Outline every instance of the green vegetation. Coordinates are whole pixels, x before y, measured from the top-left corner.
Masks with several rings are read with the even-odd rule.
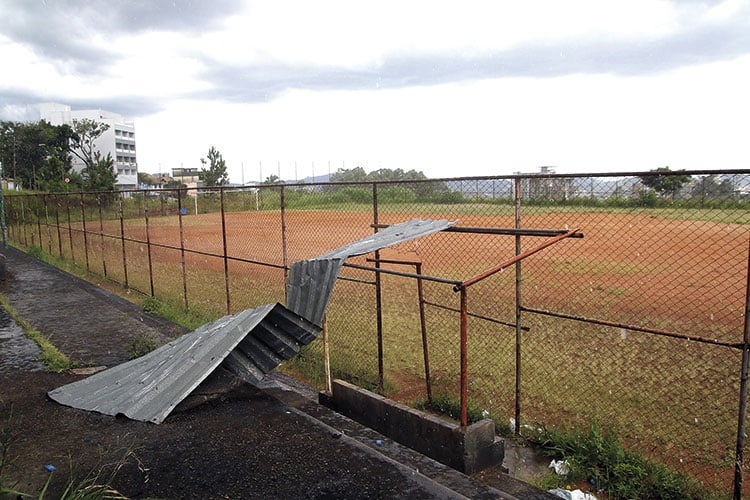
[[[542,481],[541,487],[547,489],[584,481],[590,483],[594,491],[604,491],[609,499],[647,498],[652,499],[704,499],[719,496],[708,491],[693,478],[685,474],[673,471],[664,465],[655,463],[646,459],[639,453],[627,450],[616,433],[610,429],[605,430],[596,422],[592,422],[586,430],[541,427],[526,437],[542,448],[543,453],[554,459],[567,461],[569,472],[564,475],[551,474]]]
[[[461,411],[460,401],[445,393],[438,393],[430,399],[425,398],[416,400],[411,404],[417,409],[434,412],[448,417],[454,420],[460,420]],[[485,411],[480,409],[471,399],[467,404],[467,418],[469,424],[481,421],[489,415]]]
[[[152,334],[144,333],[140,333],[133,341],[125,345],[126,351],[130,360],[140,357],[154,350],[160,346],[159,340]]]
[[[36,342],[40,349],[41,353],[41,360],[45,367],[49,371],[60,372],[77,366],[77,363],[72,361],[52,344],[47,337],[37,330],[27,321],[20,316],[4,295],[0,294],[0,304],[23,330],[27,337]]]

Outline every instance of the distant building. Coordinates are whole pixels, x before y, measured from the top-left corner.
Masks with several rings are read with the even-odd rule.
[[[188,188],[195,188],[202,187],[202,174],[201,169],[193,167],[183,168],[182,166],[178,168],[172,168],[172,178],[176,181]],[[188,195],[193,196],[196,192],[196,190],[188,191]]]
[[[112,112],[101,110],[71,110],[70,106],[56,103],[44,103],[39,106],[41,119],[48,121],[52,125],[72,124],[73,120],[89,119],[107,124],[109,128],[95,142],[95,148],[101,152],[102,157],[106,157],[109,153],[114,161],[114,167],[117,171],[116,188],[121,190],[130,189],[136,189],[138,185],[138,169],[136,155],[135,127],[133,122],[128,122],[120,115]],[[80,159],[73,157],[73,168],[79,172],[83,170],[84,166]]]

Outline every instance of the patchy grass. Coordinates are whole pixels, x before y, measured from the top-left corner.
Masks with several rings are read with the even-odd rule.
[[[65,354],[58,350],[46,336],[36,329],[27,321],[21,317],[17,311],[13,308],[5,295],[0,294],[0,304],[23,330],[26,336],[35,342],[39,346],[41,353],[40,359],[44,365],[46,370],[56,372],[61,372],[74,367],[78,366],[78,363],[70,360]]]
[[[719,494],[708,490],[689,475],[671,470],[667,466],[647,460],[639,453],[627,450],[622,444],[618,434],[611,429],[604,429],[596,422],[591,422],[586,430],[542,427],[531,433],[528,439],[540,446],[543,453],[553,459],[566,461],[568,465],[568,473],[559,475],[552,472],[542,480],[540,486],[547,489],[585,482],[591,485],[591,490],[597,493],[604,492],[609,499],[651,498],[656,499],[695,499],[720,498]]]

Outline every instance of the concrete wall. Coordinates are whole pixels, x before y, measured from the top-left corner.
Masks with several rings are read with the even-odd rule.
[[[341,413],[423,454],[460,471],[469,474],[502,462],[504,451],[503,441],[495,436],[494,421],[487,419],[463,428],[458,424],[407,406],[340,380],[334,380],[332,387],[332,396],[321,395],[321,402]]]

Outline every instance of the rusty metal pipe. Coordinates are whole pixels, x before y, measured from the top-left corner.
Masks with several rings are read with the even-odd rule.
[[[178,208],[179,235],[180,239],[181,266],[183,287],[183,295],[185,307],[185,311],[189,309],[187,289],[186,268],[185,255],[184,234],[183,221],[182,190],[178,188],[177,192]]]
[[[499,272],[521,260],[546,248],[563,239],[570,237],[578,232],[579,228],[577,228],[554,237],[547,240],[541,244],[518,255],[496,266],[462,282],[461,284],[454,287],[454,291],[458,292],[461,289],[465,288],[485,279]]]
[[[743,350],[741,374],[740,395],[740,401],[738,413],[738,424],[735,457],[734,494],[734,499],[739,500],[742,496],[743,470],[743,451],[745,443],[745,426],[747,407],[748,385],[748,366],[750,363],[750,319],[747,318],[750,314],[750,237],[748,243],[748,258],[746,284],[746,296],[743,341]]]
[[[460,316],[460,413],[460,426],[465,427],[468,423],[468,414],[467,410],[468,404],[468,327],[467,300],[467,291],[465,287],[460,289],[460,307],[461,311]]]
[[[231,302],[230,293],[227,246],[227,236],[225,214],[225,205],[224,190],[222,187],[220,191],[221,217],[222,227],[223,256],[225,284],[226,304],[226,310],[228,315],[231,314]]]

